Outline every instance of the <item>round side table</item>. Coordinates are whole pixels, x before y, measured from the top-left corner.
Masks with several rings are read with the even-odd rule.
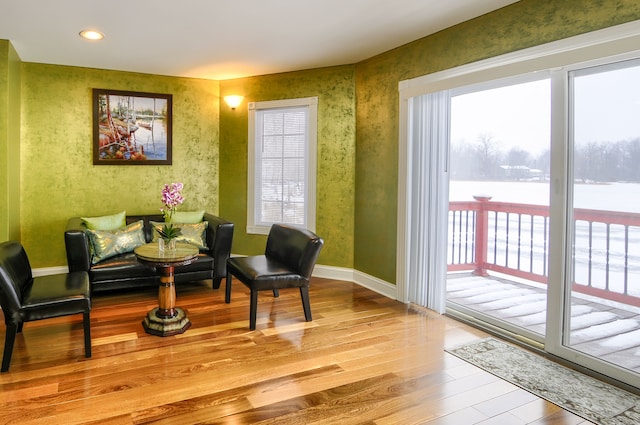
[[[160,336],[169,336],[183,333],[192,325],[183,309],[176,307],[176,297],[174,277],[174,271],[175,267],[187,265],[197,260],[199,249],[191,244],[177,243],[175,249],[168,249],[160,250],[158,243],[150,243],[137,247],[134,251],[138,259],[142,263],[159,270],[160,276],[160,281],[158,299],[158,306],[148,312],[142,324],[147,333]]]

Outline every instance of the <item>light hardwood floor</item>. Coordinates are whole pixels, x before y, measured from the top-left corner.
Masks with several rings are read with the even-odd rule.
[[[260,295],[256,332],[248,329],[249,292],[235,280],[231,305],[224,304],[224,286],[214,291],[206,281],[178,286],[177,305],[187,310],[193,325],[185,334],[168,337],[147,335],[140,324],[146,312],[156,305],[156,291],[150,290],[95,296],[93,300],[92,325],[93,358],[84,359],[81,316],[27,323],[17,340],[10,371],[0,375],[0,423],[5,424],[245,424],[497,424],[585,424],[590,423],[446,353],[444,347],[451,347],[489,336],[480,331],[446,317],[424,311],[417,311],[353,283],[314,278],[310,293],[313,321],[305,323],[298,290],[283,290],[276,300],[269,291]],[[3,325],[0,336],[4,340]]]

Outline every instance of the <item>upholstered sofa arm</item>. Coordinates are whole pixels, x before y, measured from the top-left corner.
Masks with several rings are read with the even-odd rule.
[[[86,227],[80,217],[72,217],[68,221],[64,236],[65,236],[65,241],[68,267],[70,272],[81,271],[89,271],[91,264],[91,257],[89,241],[88,237],[85,232]]]
[[[211,248],[209,253],[214,259],[215,268],[213,279],[215,288],[219,287],[220,280],[226,276],[227,272],[227,260],[230,256],[232,245],[234,226],[232,222],[227,221],[222,218],[209,213],[205,213],[203,220],[208,221],[207,246]]]

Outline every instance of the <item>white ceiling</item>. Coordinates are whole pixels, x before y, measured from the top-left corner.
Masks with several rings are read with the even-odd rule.
[[[128,71],[165,75],[213,79],[225,79],[355,63],[517,1],[510,0],[167,0],[0,0],[0,39],[10,40],[22,61]],[[105,40],[87,41],[78,36],[79,31],[90,28],[104,32]]]

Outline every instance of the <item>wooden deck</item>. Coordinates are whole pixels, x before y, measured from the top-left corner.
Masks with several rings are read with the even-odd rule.
[[[598,302],[596,298],[584,296],[574,296],[572,300],[571,315],[571,346],[582,352],[634,371],[640,372],[640,308],[613,303]],[[546,294],[544,285],[519,283],[496,277],[483,277],[465,274],[448,277],[447,292],[449,301],[474,311],[502,320],[540,335],[545,335],[546,317]]]

